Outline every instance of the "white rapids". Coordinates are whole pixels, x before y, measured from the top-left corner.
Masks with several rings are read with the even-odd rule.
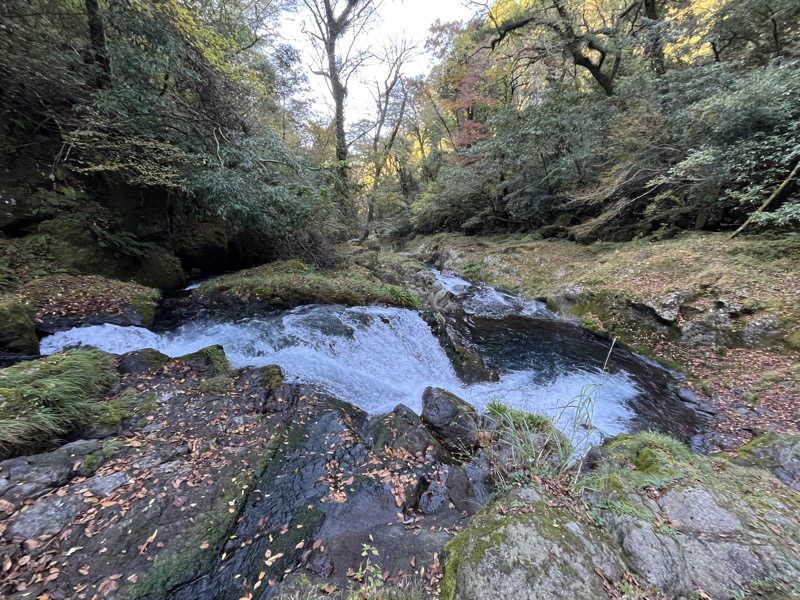
[[[378,307],[304,306],[292,310],[234,323],[190,322],[171,332],[155,333],[143,328],[105,325],[78,328],[57,333],[42,340],[42,353],[51,354],[72,346],[86,345],[117,354],[151,347],[175,358],[213,344],[222,344],[233,367],[280,365],[289,380],[311,384],[373,414],[388,412],[400,402],[420,413],[422,393],[427,386],[441,387],[457,394],[481,410],[493,399],[524,411],[546,414],[558,420],[561,427],[569,428],[573,422],[573,409],[567,407],[591,385],[594,402],[594,424],[598,431],[591,437],[608,436],[627,430],[626,425],[633,413],[626,401],[640,393],[633,379],[623,371],[611,374],[595,368],[577,366],[567,372],[543,377],[533,357],[529,368],[503,372],[499,381],[466,385],[459,380],[448,358],[427,324],[415,311]]]

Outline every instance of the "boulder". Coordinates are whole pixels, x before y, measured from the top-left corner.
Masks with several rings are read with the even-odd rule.
[[[391,413],[372,419],[368,427],[367,434],[372,440],[372,447],[379,452],[387,450],[396,451],[401,448],[413,456],[430,456],[436,460],[449,462],[453,460],[442,446],[425,426],[419,416],[403,404],[399,404]]]
[[[754,439],[739,450],[735,460],[738,464],[760,467],[771,472],[787,485],[791,486],[800,492],[800,435],[782,434],[770,432]]]
[[[545,600],[566,598],[592,600],[606,596],[605,589],[606,581],[618,580],[625,571],[625,565],[618,551],[604,532],[584,526],[568,512],[551,508],[540,490],[521,490],[513,493],[500,502],[485,508],[473,518],[467,528],[448,544],[445,575],[441,583],[441,600]]]
[[[224,348],[220,345],[213,345],[177,358],[177,360],[207,375],[211,376],[222,375],[230,373],[231,367],[225,354]]]
[[[39,342],[34,321],[35,308],[30,305],[12,301],[2,301],[0,305],[0,353],[6,353],[25,356],[34,356],[39,354]]]
[[[701,590],[711,600],[729,600],[757,587],[767,597],[797,597],[796,581],[800,573],[800,517],[797,513],[798,495],[762,470],[737,466],[723,456],[705,457],[691,454],[687,447],[665,436],[647,433],[618,436],[606,442],[603,452],[597,451],[577,480],[586,510],[579,508],[581,503],[538,487],[508,493],[480,511],[467,528],[449,543],[442,598],[532,598],[540,599],[605,597],[605,590],[627,586],[632,597],[687,598]]]
[[[170,361],[170,357],[154,349],[147,348],[126,353],[120,356],[118,364],[118,369],[121,373],[137,375],[160,368]]]
[[[462,455],[471,455],[478,446],[478,415],[473,407],[453,394],[440,388],[427,387],[424,391],[422,399],[422,419],[425,424],[448,451]]]

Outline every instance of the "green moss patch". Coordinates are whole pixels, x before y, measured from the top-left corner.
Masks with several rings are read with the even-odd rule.
[[[82,432],[96,425],[103,415],[102,400],[119,378],[112,357],[95,349],[81,349],[51,356],[34,361],[25,362],[0,370],[0,455],[9,455],[42,448],[55,444],[68,435]]]
[[[0,302],[0,348],[6,349],[12,352],[36,355],[39,351],[39,343],[36,333],[34,321],[35,309],[29,304],[8,300]]]
[[[284,385],[284,375],[280,366],[276,365],[268,365],[261,368],[262,380],[265,386],[272,390],[279,388]]]
[[[419,300],[413,293],[402,287],[386,284],[366,273],[356,269],[319,271],[299,260],[276,262],[222,277],[204,284],[194,292],[201,296],[218,293],[228,295],[234,295],[245,300],[252,298],[266,301],[275,308],[289,308],[310,303],[338,304],[357,306],[377,303],[410,308],[418,308]]]
[[[194,368],[205,372],[213,376],[229,374],[232,370],[225,354],[224,348],[219,345],[213,345],[192,353],[179,357],[178,360]]]

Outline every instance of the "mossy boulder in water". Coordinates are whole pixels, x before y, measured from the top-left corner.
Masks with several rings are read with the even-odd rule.
[[[186,364],[195,369],[212,376],[225,375],[231,373],[231,367],[226,356],[224,349],[221,345],[213,345],[180,357],[177,360]]]
[[[235,297],[243,301],[254,300],[264,301],[274,308],[278,309],[316,303],[355,306],[378,303],[415,309],[420,304],[415,295],[404,288],[386,284],[366,273],[356,269],[344,270],[319,270],[298,260],[275,262],[218,278],[203,285],[193,292],[193,296],[204,297],[218,295]]]
[[[35,308],[28,304],[10,300],[0,301],[0,352],[7,352],[20,355],[37,355],[39,351],[39,343],[34,322]]]

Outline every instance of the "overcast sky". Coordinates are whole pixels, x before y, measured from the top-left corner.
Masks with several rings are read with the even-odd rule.
[[[409,66],[405,74],[409,76],[424,74],[428,72],[433,63],[432,58],[424,52],[424,43],[430,27],[438,20],[444,22],[466,20],[472,16],[473,11],[465,7],[465,0],[384,0],[379,10],[378,18],[362,38],[360,47],[378,52],[389,40],[403,38],[413,41],[419,47],[419,55]],[[292,18],[282,32],[287,41],[302,51],[309,74],[309,82],[316,112],[332,114],[332,103],[324,79],[310,73],[315,54],[310,50],[310,43],[303,33],[303,21],[309,29],[314,25],[304,7]],[[349,124],[369,116],[375,111],[369,86],[382,77],[383,71],[378,64],[367,65],[350,81],[346,106],[346,116]]]

